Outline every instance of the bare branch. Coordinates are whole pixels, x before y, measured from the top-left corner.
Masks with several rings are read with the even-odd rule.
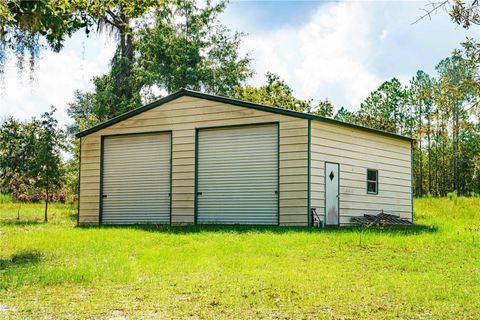
[[[468,112],[471,110],[475,110],[480,104],[480,100],[478,100],[475,102],[466,109],[465,111]]]
[[[446,6],[450,1],[448,0],[443,0],[445,1],[437,2],[438,3],[432,2],[426,6],[432,7],[428,9],[421,9],[421,11],[425,12],[425,13],[412,23],[411,22],[412,25],[428,17],[430,19],[431,19],[431,15],[437,11],[441,8]]]

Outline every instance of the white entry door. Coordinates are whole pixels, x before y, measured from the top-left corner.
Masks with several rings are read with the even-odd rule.
[[[339,225],[339,164],[326,162],[325,165],[325,225]]]

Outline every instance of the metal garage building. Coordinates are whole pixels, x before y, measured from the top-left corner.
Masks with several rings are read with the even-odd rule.
[[[411,138],[349,124],[318,116],[250,103],[188,90],[182,90],[158,101],[124,114],[78,134],[81,146],[80,171],[79,224],[124,224],[145,223],[168,224],[220,224],[311,225],[311,208],[315,208],[326,225],[350,224],[352,217],[383,210],[395,213],[405,218],[413,219],[411,165]]]

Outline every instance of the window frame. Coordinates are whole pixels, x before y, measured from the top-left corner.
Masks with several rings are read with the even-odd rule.
[[[367,168],[366,173],[366,188],[367,194],[376,195],[380,194],[379,193],[379,170],[375,169],[371,169]],[[368,187],[369,183],[370,183],[375,183],[376,185],[375,192],[371,191],[370,192]],[[369,180],[369,172],[371,171],[376,173],[376,180]]]

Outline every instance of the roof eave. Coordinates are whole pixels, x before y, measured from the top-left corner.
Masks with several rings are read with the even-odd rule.
[[[381,135],[386,136],[393,138],[396,138],[408,141],[414,141],[414,139],[410,137],[378,129],[371,128],[359,125],[341,121],[325,117],[317,116],[318,115],[313,115],[314,119],[316,120],[334,124],[352,128]]]
[[[186,96],[198,98],[255,109],[267,112],[276,113],[299,118],[322,121],[325,122],[349,127],[360,130],[409,141],[413,141],[413,139],[409,137],[376,129],[366,127],[316,115],[280,108],[267,106],[230,98],[202,93],[186,89],[182,89],[174,93],[151,103],[120,115],[98,125],[75,134],[77,138],[83,137],[90,134],[105,128],[136,115],[181,97]]]
[[[110,126],[114,124],[127,119],[136,115],[144,112],[163,104],[181,97],[185,95],[184,88],[172,94],[155,101],[146,105],[132,110],[122,114],[104,122],[90,128],[82,131],[76,134],[77,138],[83,137],[90,134]]]

